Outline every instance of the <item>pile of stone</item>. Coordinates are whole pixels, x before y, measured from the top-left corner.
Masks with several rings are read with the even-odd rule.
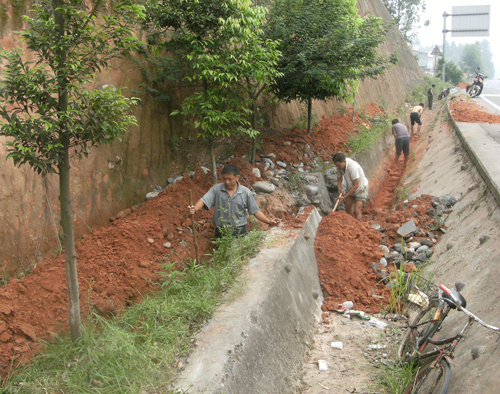
[[[401,237],[401,241],[396,243],[390,247],[382,244],[378,247],[385,253],[378,263],[374,262],[371,266],[378,278],[384,282],[387,287],[391,287],[387,265],[392,264],[397,268],[403,269],[407,272],[412,272],[417,271],[418,267],[429,263],[433,254],[435,245],[438,239],[437,231],[443,231],[438,225],[435,229],[436,233],[429,231],[425,231],[417,226],[412,218],[396,231]],[[444,222],[444,220],[440,218],[454,206],[458,200],[452,196],[447,195],[439,198],[434,197],[432,201],[432,208],[427,211],[427,215],[437,217],[437,221]],[[384,231],[380,225],[375,224],[371,227],[378,231]]]

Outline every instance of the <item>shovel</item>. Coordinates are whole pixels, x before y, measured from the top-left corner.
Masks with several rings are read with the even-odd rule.
[[[196,228],[194,214],[192,214],[191,217],[193,240],[195,251],[196,258],[196,262],[199,264],[200,263],[198,247],[196,233]],[[192,207],[193,205],[192,191],[190,190],[189,190],[189,202]]]
[[[335,205],[332,211],[333,212],[335,212],[337,208],[340,201],[339,199],[342,195],[342,193],[340,193],[338,197]]]

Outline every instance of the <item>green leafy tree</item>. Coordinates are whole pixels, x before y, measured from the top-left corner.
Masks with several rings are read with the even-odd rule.
[[[450,61],[445,61],[445,81],[453,84],[457,85],[464,80],[464,73],[454,62]],[[436,77],[442,78],[443,59],[439,58],[436,69],[437,68]]]
[[[183,81],[189,83],[193,89],[193,94],[184,99],[180,110],[172,111],[173,115],[180,113],[192,121],[195,127],[200,130],[198,136],[208,142],[211,159],[213,183],[217,182],[215,154],[215,142],[220,137],[228,137],[237,133],[243,133],[253,138],[257,135],[256,124],[250,116],[256,112],[255,102],[265,86],[277,75],[274,66],[277,62],[278,54],[275,43],[270,40],[264,40],[261,36],[267,8],[252,5],[251,0],[208,0],[204,1],[170,0],[161,0],[147,5],[147,25],[153,29],[157,44],[167,55],[176,57],[179,64],[185,65]]]
[[[277,97],[287,102],[298,100],[307,104],[308,118],[307,133],[311,132],[312,99],[325,100],[335,98],[340,100],[352,99],[361,80],[381,74],[388,67],[389,61],[380,56],[378,51],[380,43],[385,39],[385,28],[380,19],[373,16],[362,18],[358,13],[355,0],[275,0],[270,11],[270,17],[266,27],[268,37],[280,42],[278,49],[283,53],[277,69],[283,74],[270,86]]]
[[[81,338],[81,327],[78,278],[70,190],[70,158],[87,156],[89,147],[110,143],[137,122],[135,118],[126,113],[136,100],[125,98],[119,90],[112,87],[91,91],[86,88],[96,72],[106,68],[110,59],[128,51],[135,49],[138,41],[132,35],[131,22],[143,16],[143,7],[124,1],[114,3],[113,12],[97,15],[100,10],[105,11],[103,2],[97,1],[90,10],[83,0],[43,0],[34,5],[33,17],[25,16],[28,28],[20,33],[32,55],[33,61],[24,61],[20,51],[1,51],[1,57],[5,63],[0,89],[0,114],[6,122],[0,126],[0,135],[10,137],[6,143],[8,155],[18,166],[26,164],[43,176],[53,173],[59,175],[61,217],[69,299],[69,318],[71,334],[75,338]]]
[[[463,52],[461,58],[460,64],[463,71],[469,74],[474,74],[474,71],[478,69],[483,69],[483,63],[481,49],[478,41],[477,43],[471,44],[465,44]]]
[[[416,39],[417,34],[414,30],[420,27],[421,14],[425,11],[426,7],[425,1],[421,0],[382,0],[388,11],[394,19],[397,26],[407,42],[410,44]],[[424,26],[428,26],[430,23],[428,20],[424,22]]]

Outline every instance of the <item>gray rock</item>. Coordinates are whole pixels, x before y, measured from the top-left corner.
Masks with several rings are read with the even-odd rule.
[[[417,254],[420,253],[425,253],[430,249],[429,246],[426,245],[422,245],[416,249]]]
[[[466,286],[466,282],[462,282],[458,281],[456,282],[455,283],[455,289],[459,292]]]
[[[164,247],[168,249],[169,248],[171,248],[171,243],[169,242],[167,242],[163,244]]]
[[[159,191],[152,191],[154,192],[150,192],[146,194],[146,199],[149,200],[151,198],[155,198],[153,197],[159,196],[157,195],[161,192]]]
[[[410,234],[418,232],[418,229],[413,219],[410,219],[410,220],[398,229],[397,232],[399,235],[404,236],[410,235]]]
[[[286,163],[279,161],[277,161],[276,164],[282,168],[286,168],[287,167]]]
[[[400,256],[400,253],[396,251],[392,251],[390,252],[394,259],[395,258],[396,258]]]
[[[450,195],[446,195],[438,198],[436,197],[432,198],[434,199],[432,200],[442,204],[445,208],[449,208],[455,205],[458,201],[459,200],[455,197]]]
[[[409,246],[415,250],[417,250],[420,246],[421,248],[421,243],[417,242],[411,242]]]
[[[319,192],[319,188],[316,186],[311,185],[307,185],[303,188],[305,189],[308,196],[316,196]]]
[[[446,245],[446,249],[449,250],[450,250],[454,247],[454,243],[452,242],[448,242]]]
[[[312,175],[306,175],[305,178],[306,181],[310,183],[317,183],[318,179],[316,176]]]
[[[276,177],[272,177],[268,180],[277,187],[278,187],[280,183],[279,179],[275,178]]]
[[[255,176],[259,178],[261,177],[261,174],[260,169],[254,167],[252,170],[252,172],[254,175]]]
[[[414,256],[413,255],[413,259],[416,261],[422,262],[426,262],[430,259],[429,258],[426,253],[421,253]]]
[[[377,231],[380,230],[381,226],[378,224],[372,224],[371,226],[373,229]]]
[[[277,156],[273,153],[269,153],[271,154],[260,154],[261,158],[266,159],[266,158],[268,159],[272,159],[276,157]]]
[[[479,241],[481,245],[488,241],[490,238],[490,236],[488,235],[484,235],[480,237],[479,240]]]
[[[276,186],[270,182],[260,181],[253,183],[253,189],[258,193],[271,193],[275,191],[276,190]]]
[[[384,268],[387,267],[388,263],[386,259],[383,257],[382,257],[379,262]]]
[[[289,141],[285,141],[283,144],[284,146],[289,147],[291,146],[291,142]]]
[[[378,263],[375,262],[371,264],[370,267],[374,272],[376,275],[380,275],[381,273],[381,269]]]
[[[263,159],[263,162],[268,164],[271,169],[274,169],[275,168],[275,164],[272,161],[272,160],[266,157],[266,158]]]
[[[388,263],[390,263],[394,260],[394,256],[390,253],[384,253],[384,254],[383,258],[384,257]]]
[[[385,245],[379,245],[379,248],[383,251],[385,252],[383,253],[388,253],[390,251],[388,247]]]
[[[394,244],[393,248],[399,253],[401,253],[401,243],[398,243]]]
[[[433,242],[427,239],[421,239],[420,242],[422,245],[427,245],[425,246],[431,247],[433,246]],[[432,232],[431,235],[433,238]]]

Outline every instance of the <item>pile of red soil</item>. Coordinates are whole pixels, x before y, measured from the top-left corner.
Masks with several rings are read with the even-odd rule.
[[[466,89],[469,84],[466,82],[462,82],[458,84],[457,87],[458,88],[462,89]]]
[[[378,312],[384,305],[379,298],[372,297],[376,295],[389,299],[390,291],[382,284],[378,284],[374,271],[369,266],[374,262],[378,262],[383,254],[378,246],[381,238],[380,233],[372,229],[369,224],[358,221],[343,211],[332,212],[321,221],[315,238],[315,248],[320,274],[320,281],[325,300],[322,307],[324,311],[337,309],[339,304],[345,301],[354,301],[354,308],[368,312]]]
[[[457,100],[453,100],[450,105],[450,109],[452,112],[453,119],[457,122],[475,123],[479,123],[500,124],[500,115],[490,113],[486,110],[480,105],[474,102],[468,101]]]

